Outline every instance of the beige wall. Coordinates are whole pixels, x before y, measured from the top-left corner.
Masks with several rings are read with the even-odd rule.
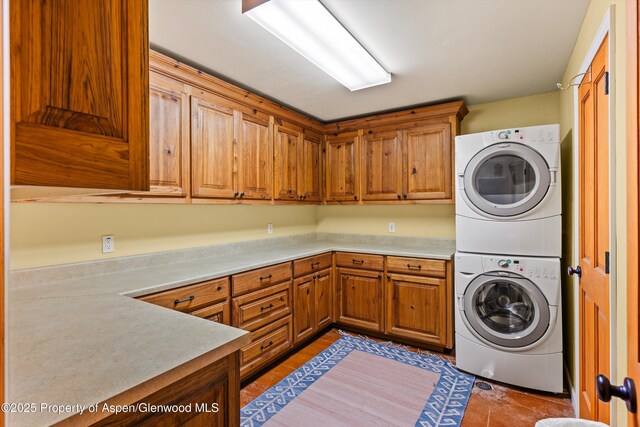
[[[609,66],[615,83],[614,90],[616,115],[614,120],[616,161],[615,166],[615,187],[616,199],[614,216],[617,228],[613,250],[617,250],[617,291],[614,296],[617,300],[617,306],[612,307],[612,314],[617,317],[612,338],[612,348],[618,352],[612,363],[618,366],[617,373],[612,380],[620,385],[626,373],[626,330],[627,326],[626,303],[626,185],[626,161],[625,157],[626,119],[626,59],[625,0],[592,0],[590,4],[578,38],[563,77],[564,85],[577,74],[609,7],[615,5],[615,24],[611,35],[615,38],[614,50],[615,62]],[[573,158],[575,147],[573,143],[574,100],[573,89],[561,92],[560,103],[560,116],[563,164],[563,253],[563,262],[565,266],[573,262],[576,254],[574,244],[573,221],[575,197],[572,180],[574,171]],[[567,280],[564,284],[565,314],[565,356],[572,380],[577,377],[577,368],[574,363],[576,330],[575,317],[576,309],[574,301],[577,291],[577,284],[572,280]],[[617,419],[612,425],[623,426],[627,424],[625,407],[618,402],[614,402]]]
[[[267,224],[272,223],[274,227],[273,237],[316,231],[316,208],[312,206],[169,205],[61,203],[11,203],[10,267],[14,269],[83,261],[208,245],[232,241],[267,238]],[[101,235],[113,234],[115,238],[115,253],[106,255],[101,253]]]

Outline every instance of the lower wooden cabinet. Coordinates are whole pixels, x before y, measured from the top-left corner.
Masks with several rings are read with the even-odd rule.
[[[299,278],[294,280],[294,304],[293,308],[294,330],[294,343],[297,343],[316,332],[321,328],[330,324],[333,322],[332,309],[333,302],[332,295],[332,280],[331,267],[317,273]]]
[[[382,283],[382,273],[377,271],[362,270],[339,267],[337,271],[336,289],[337,293],[337,322],[373,331],[383,331],[383,303],[384,297]]]
[[[293,343],[292,330],[292,317],[289,315],[251,333],[252,342],[240,350],[240,372],[242,379],[246,377],[271,361],[292,347]]]
[[[234,297],[232,301],[233,309],[233,326],[243,329],[251,331],[255,330],[291,313],[291,282],[285,282],[238,297]]]
[[[411,275],[389,274],[387,278],[386,289],[386,322],[385,333],[392,335],[407,338],[422,342],[445,347],[449,344],[448,328],[450,314],[447,292],[447,282],[444,278],[424,277]]]
[[[239,376],[238,351],[231,355],[195,372],[180,380],[136,402],[151,405],[191,405],[192,411],[163,412],[159,411],[135,412],[121,412],[105,418],[92,425],[101,426],[219,426],[238,426],[240,410],[239,403]],[[212,404],[217,404],[217,413],[213,408]],[[203,406],[207,405],[208,411],[203,411]]]

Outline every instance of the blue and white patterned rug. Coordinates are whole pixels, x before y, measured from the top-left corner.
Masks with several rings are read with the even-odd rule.
[[[455,367],[445,360],[434,356],[421,354],[375,342],[347,335],[342,337],[328,348],[241,409],[241,426],[246,427],[261,426],[307,389],[348,355],[355,350],[382,357],[413,366],[431,372],[440,374],[437,384],[428,399],[415,425],[423,427],[460,426],[472,389],[475,377],[458,371]]]

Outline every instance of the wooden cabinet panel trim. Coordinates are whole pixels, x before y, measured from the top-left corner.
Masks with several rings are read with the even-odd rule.
[[[293,291],[294,304],[293,305],[293,330],[294,344],[313,334],[317,329],[315,322],[315,289],[316,275],[308,275],[294,280]]]
[[[244,273],[237,274],[232,276],[233,295],[238,296],[251,291],[265,288],[292,278],[292,262],[288,262],[254,270]]]
[[[394,130],[384,131],[369,130],[364,132],[362,140],[363,163],[362,168],[362,176],[363,200],[402,200],[405,193],[404,174],[404,164],[402,133]]]
[[[347,252],[336,252],[336,265],[343,267],[358,268],[371,270],[382,271],[384,267],[384,257],[381,255],[364,254]]]
[[[390,272],[404,273],[412,275],[422,275],[442,278],[446,277],[446,260],[440,260],[426,259],[403,257],[387,256],[387,270]]]
[[[139,297],[140,300],[157,305],[176,310],[185,312],[189,312],[207,305],[226,299],[229,295],[229,278],[223,278],[160,292]]]
[[[328,253],[322,254],[293,261],[293,267],[294,277],[300,277],[304,275],[320,271],[325,269],[331,267],[332,259],[332,253]]]
[[[292,308],[291,282],[286,282],[240,296],[232,298],[233,314],[232,312],[233,326],[247,330],[255,330],[275,320],[291,313]]]
[[[252,373],[292,347],[293,343],[292,330],[292,317],[289,315],[251,333],[252,343],[240,349],[241,370],[240,368],[241,377],[245,378]]]
[[[337,268],[337,290],[339,301],[338,322],[374,331],[382,331],[384,327],[384,296],[382,286],[382,273],[363,270],[344,268]]]
[[[334,304],[333,291],[333,268],[328,268],[316,274],[315,289],[315,321],[316,329],[318,330],[332,323],[333,321],[333,308]]]

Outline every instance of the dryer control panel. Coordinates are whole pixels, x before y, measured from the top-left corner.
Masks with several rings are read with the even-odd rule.
[[[485,143],[509,142],[530,143],[546,143],[559,142],[559,125],[545,125],[543,126],[536,126],[520,128],[516,128],[497,130],[483,133],[483,138]]]
[[[485,272],[492,271],[503,271],[517,274],[534,279],[557,279],[559,273],[556,268],[543,266],[538,262],[536,263],[530,263],[527,258],[500,256],[488,256],[483,258],[483,269]]]

